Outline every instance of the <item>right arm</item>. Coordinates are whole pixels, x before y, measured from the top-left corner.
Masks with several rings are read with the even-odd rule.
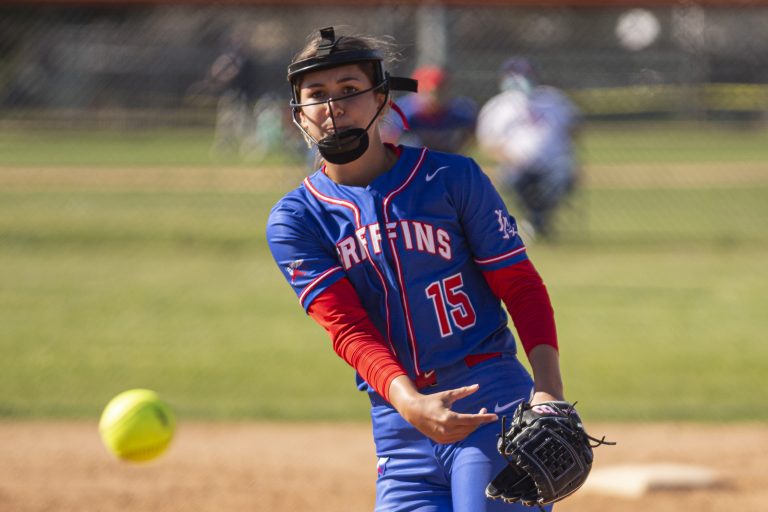
[[[497,420],[497,416],[482,410],[477,414],[459,414],[450,409],[454,402],[477,391],[478,386],[474,385],[432,394],[421,394],[369,318],[350,282],[345,277],[321,293],[309,306],[307,313],[329,333],[335,352],[351,366],[383,397],[391,403],[404,419],[426,436],[439,443],[450,443],[459,441],[483,424]]]
[[[496,420],[496,415],[484,413],[475,415],[454,413],[450,408],[454,401],[475,391],[476,386],[427,395],[420,393],[405,371],[388,343],[371,321],[355,289],[345,275],[335,256],[322,247],[322,242],[316,232],[312,230],[301,210],[301,203],[293,207],[289,205],[273,209],[267,225],[267,237],[272,254],[308,314],[329,333],[335,352],[350,365],[384,398],[389,401],[402,416],[423,434],[440,443],[456,442],[482,424]]]
[[[314,224],[303,199],[296,193],[283,198],[271,212],[267,224],[267,239],[273,257],[308,314],[329,333],[335,352],[358,372],[380,395],[386,399],[391,381],[399,375],[407,374],[384,339],[371,321],[356,292],[319,227]]]
[[[374,325],[363,307],[355,290],[347,278],[342,278],[319,295],[308,307],[307,313],[328,332],[331,338],[334,351],[351,366],[356,369],[362,378],[367,382],[385,399],[389,401],[389,391],[391,383],[395,378],[402,377],[410,381],[405,371]]]

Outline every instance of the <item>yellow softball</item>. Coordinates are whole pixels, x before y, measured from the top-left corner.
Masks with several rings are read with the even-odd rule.
[[[133,389],[118,394],[106,406],[99,421],[99,431],[106,448],[120,459],[135,462],[147,461],[155,458],[164,452],[172,440],[175,429],[175,417],[168,405],[162,401],[154,391],[143,389]]]

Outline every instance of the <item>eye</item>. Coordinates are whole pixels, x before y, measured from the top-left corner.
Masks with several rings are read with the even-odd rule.
[[[358,88],[354,86],[349,85],[344,87],[342,91],[344,95],[349,95],[358,92]]]
[[[325,96],[325,92],[319,89],[309,91],[305,96],[309,99],[318,101],[323,99]]]

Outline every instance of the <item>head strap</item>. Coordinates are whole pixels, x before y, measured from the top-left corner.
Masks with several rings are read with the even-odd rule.
[[[376,64],[377,72],[376,81],[384,80],[383,71],[383,54],[373,49],[339,49],[339,43],[344,39],[343,35],[337,38],[333,27],[320,28],[320,41],[314,56],[292,63],[288,67],[287,79],[292,82],[301,75],[310,72],[350,64],[372,62]]]
[[[414,79],[410,78],[402,77],[396,77],[388,76],[389,82],[389,88],[392,90],[408,92],[412,92],[414,93],[418,92],[418,81]]]
[[[338,46],[344,37],[340,35],[337,39],[333,26],[320,29],[321,41],[314,56],[294,62],[288,66],[287,78],[296,88],[298,77],[309,72],[350,64],[369,62],[375,63],[374,85],[378,86],[381,82],[386,82],[384,87],[388,90],[392,90],[412,92],[417,92],[417,81],[409,78],[399,77],[392,77],[385,73],[383,67],[384,56],[378,51],[373,49],[339,50]],[[294,103],[299,103],[298,98],[294,93]]]
[[[335,34],[333,27],[327,27],[320,30],[321,38],[323,42],[319,44],[317,52],[317,56],[327,56],[335,49],[336,45],[340,42],[342,38],[336,39]]]

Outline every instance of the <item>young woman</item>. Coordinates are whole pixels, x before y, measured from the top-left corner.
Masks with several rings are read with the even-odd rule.
[[[524,507],[485,498],[486,485],[507,464],[495,449],[500,415],[511,414],[521,401],[540,402],[563,399],[553,312],[544,284],[528,258],[514,221],[487,177],[471,158],[421,148],[384,145],[378,130],[382,112],[391,107],[390,91],[416,89],[411,80],[388,76],[377,41],[364,37],[339,37],[327,27],[300,52],[288,68],[294,121],[311,144],[316,144],[325,164],[277,203],[270,214],[266,233],[272,254],[308,314],[329,332],[335,352],[357,370],[358,387],[369,395],[378,464],[376,511],[451,511],[462,512],[528,510]],[[516,340],[508,327],[502,300],[511,315],[533,371],[532,379],[517,358]]]

